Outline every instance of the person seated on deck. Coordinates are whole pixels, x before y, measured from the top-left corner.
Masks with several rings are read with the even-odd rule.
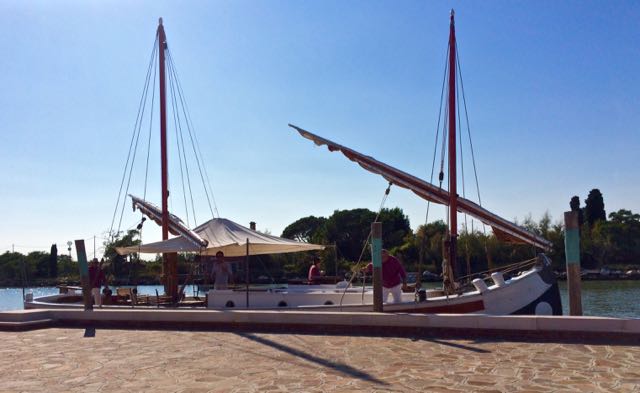
[[[383,302],[387,303],[390,292],[393,298],[393,303],[398,303],[402,302],[402,290],[407,287],[406,283],[407,277],[406,271],[398,259],[389,254],[388,250],[384,249],[382,251],[382,269]],[[365,269],[369,274],[373,274],[373,264],[369,263]]]
[[[224,290],[228,289],[228,285],[229,279],[232,273],[229,263],[224,260],[224,254],[221,250],[216,253],[216,259],[212,270],[212,274],[214,277],[214,290]]]
[[[107,282],[105,282],[105,286],[102,291],[102,300],[103,304],[109,305],[112,304],[112,293],[113,293],[109,286]]]
[[[319,257],[315,256],[314,258],[313,256],[312,264],[309,269],[308,276],[308,283],[311,284],[319,284],[321,283],[322,273],[324,273],[320,270],[321,260]]]

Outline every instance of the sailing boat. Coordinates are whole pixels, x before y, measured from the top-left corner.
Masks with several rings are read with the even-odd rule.
[[[222,250],[227,255],[245,256],[322,249],[321,245],[302,243],[263,234],[221,218],[215,218],[191,230],[179,218],[168,211],[168,199],[164,63],[166,38],[161,19],[156,33],[160,44],[159,61],[162,188],[162,201],[159,207],[143,199],[132,196],[133,207],[162,226],[163,241],[119,249],[120,253],[143,252],[163,254],[166,295],[174,299],[177,295],[176,252],[189,252],[211,256]],[[384,312],[437,313],[482,313],[498,315],[513,314],[561,314],[559,291],[549,260],[544,254],[539,254],[521,274],[506,280],[501,272],[493,272],[490,285],[481,279],[474,279],[472,288],[436,290],[419,293],[403,293],[401,302],[384,305]],[[467,213],[490,225],[497,236],[514,241],[527,243],[544,250],[551,247],[548,241],[486,210],[473,202],[457,196],[455,173],[455,37],[454,18],[451,14],[449,62],[451,73],[449,80],[449,157],[450,179],[449,192],[416,177],[362,154],[292,125],[302,136],[328,148],[332,151],[339,151],[369,171],[381,175],[395,185],[409,189],[426,200],[449,206],[451,212],[448,261],[456,261],[457,212]],[[373,299],[373,288],[353,288],[345,281],[332,285],[305,285],[267,288],[261,291],[248,289],[248,278],[245,290],[210,290],[207,295],[207,309],[232,309],[236,308],[326,311],[372,311]],[[73,303],[69,300],[78,294],[63,294],[25,302],[25,308],[61,307],[81,307],[80,301]],[[169,239],[169,232],[177,237]]]
[[[506,281],[501,271],[492,272],[490,286],[481,278],[473,279],[471,289],[464,293],[464,286],[457,282],[460,275],[456,270],[458,229],[457,220],[457,213],[467,214],[490,226],[498,239],[515,243],[528,244],[544,251],[551,250],[551,243],[542,237],[500,217],[469,200],[459,197],[457,192],[456,145],[456,57],[457,53],[454,14],[452,9],[450,17],[450,25],[448,69],[448,154],[449,186],[446,190],[347,147],[338,144],[294,125],[290,124],[300,135],[320,146],[326,146],[330,152],[338,151],[368,171],[382,176],[391,184],[410,190],[427,201],[448,206],[449,218],[448,236],[445,242],[445,261],[443,291],[426,291],[423,301],[417,303],[415,307],[393,306],[393,311],[432,312],[481,312],[493,314],[546,314],[561,315],[562,311],[558,286],[549,258],[541,253],[529,263],[529,269]],[[528,265],[524,263],[516,266],[521,270]],[[445,295],[443,299],[437,295]]]

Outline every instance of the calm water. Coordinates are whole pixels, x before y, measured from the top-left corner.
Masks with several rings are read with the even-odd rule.
[[[597,316],[640,318],[640,302],[636,301],[640,298],[640,281],[587,281],[582,283],[582,298],[584,315]],[[0,311],[11,310],[19,310],[23,308],[22,301],[22,288],[0,288]],[[42,287],[40,288],[29,288],[24,291],[31,289],[35,297],[58,293],[55,287]],[[155,295],[157,289],[162,294],[163,286],[142,285],[137,287],[140,294]],[[564,314],[568,314],[568,304],[566,286],[566,282],[560,282],[560,287],[562,299]],[[193,295],[194,288],[188,285],[185,290],[186,295]]]

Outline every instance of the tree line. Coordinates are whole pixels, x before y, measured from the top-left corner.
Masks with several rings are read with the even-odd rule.
[[[351,270],[355,262],[370,260],[369,247],[366,246],[372,222],[376,219],[382,223],[384,247],[399,258],[409,271],[428,270],[438,275],[442,272],[443,242],[447,234],[446,224],[441,221],[432,222],[412,230],[408,218],[401,208],[384,208],[378,213],[365,209],[336,210],[328,217],[311,216],[300,218],[286,227],[280,236],[300,241],[328,245],[325,250],[317,253],[324,261],[323,268],[327,275],[342,276]],[[620,269],[640,268],[640,215],[624,209],[606,214],[602,193],[596,188],[589,192],[583,207],[578,196],[574,196],[569,203],[570,210],[578,212],[580,224],[581,262],[583,268],[595,269],[605,266]],[[15,252],[0,254],[0,286],[41,285],[52,285],[59,282],[79,282],[78,265],[67,255],[58,255],[54,245],[49,253],[37,251],[25,255]],[[530,246],[500,242],[488,229],[481,225],[473,228],[463,228],[458,239],[458,265],[463,267],[463,275],[484,271],[536,257],[536,249]],[[160,255],[151,261],[143,261],[135,254],[128,257],[118,256],[114,248],[140,244],[138,230],[130,230],[105,243],[104,267],[112,284],[159,284],[162,264]],[[270,282],[305,277],[310,263],[311,255],[283,254],[251,257],[249,274],[252,280]],[[529,216],[518,224],[552,242],[552,249],[547,253],[557,271],[565,270],[564,227],[561,221],[552,222],[552,217],[546,212],[538,221]],[[179,255],[178,271],[185,276],[193,272],[194,255]],[[244,263],[237,263],[236,276],[244,278]]]

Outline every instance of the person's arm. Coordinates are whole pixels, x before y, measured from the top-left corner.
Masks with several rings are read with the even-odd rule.
[[[407,287],[407,275],[405,270],[402,264],[398,261],[399,267],[399,273],[402,279],[402,287],[405,288]]]

